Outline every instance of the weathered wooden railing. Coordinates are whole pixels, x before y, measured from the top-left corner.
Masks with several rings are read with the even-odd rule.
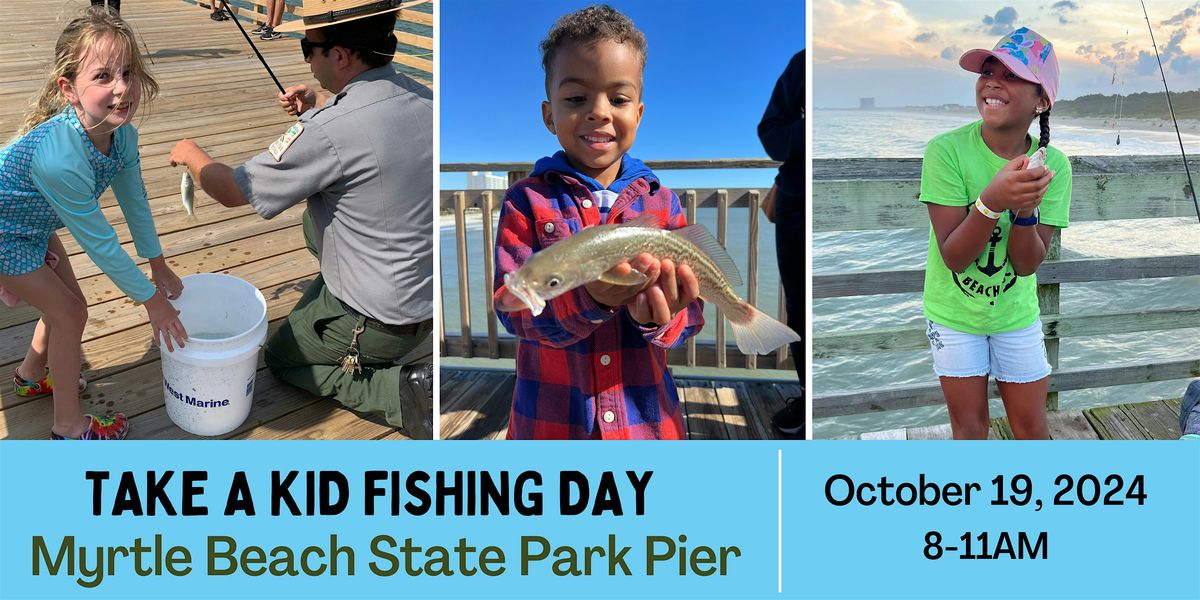
[[[415,71],[408,73],[426,85],[432,86],[433,60],[433,0],[399,11],[395,33],[400,44],[393,58],[395,64],[404,66]],[[227,0],[229,9],[244,20],[263,22],[266,16],[268,0]],[[300,0],[285,0],[283,20],[286,22],[297,18],[296,13],[300,6]],[[211,3],[215,1],[219,4],[221,0],[183,0],[196,5],[211,8]]]
[[[494,271],[495,234],[491,218],[482,218],[482,256],[468,256],[466,218],[468,210],[478,210],[481,215],[493,215],[502,204],[504,190],[441,190],[440,210],[453,213],[455,220],[455,236],[456,274],[442,272],[441,278],[457,277],[460,333],[446,333],[445,322],[446,304],[443,299],[439,327],[442,356],[509,358],[516,356],[516,338],[498,333],[491,295],[485,294],[487,336],[473,335],[470,309],[472,300],[469,287],[472,263],[482,266],[474,273],[484,281],[484,290],[491,290]],[[746,299],[755,305],[760,296],[758,270],[760,203],[768,190],[763,188],[687,189],[672,187],[682,202],[689,223],[696,223],[697,208],[715,209],[717,217],[716,237],[721,244],[728,247],[727,228],[730,209],[745,209],[748,216],[748,240],[733,240],[735,244],[747,244],[748,261]],[[668,351],[668,361],[674,365],[719,367],[734,366],[729,355],[742,355],[726,336],[724,317],[717,308],[717,318],[705,326],[715,328],[715,342],[689,340],[685,347]],[[653,170],[772,168],[779,164],[765,159],[714,159],[679,161],[646,161]],[[510,183],[525,177],[532,168],[532,163],[457,163],[441,165],[441,172],[507,172]],[[742,357],[742,366],[752,369],[793,369],[786,345],[771,355]],[[782,289],[766,291],[778,294],[781,320],[784,304]]]
[[[1102,259],[1059,260],[1057,235],[1048,260],[1037,271],[1043,325],[1048,355],[1055,370],[1050,379],[1049,409],[1056,409],[1058,391],[1200,377],[1200,357],[1058,370],[1058,346],[1060,338],[1200,327],[1200,285],[1192,297],[1195,307],[1172,310],[1138,310],[1135,305],[1118,314],[1059,314],[1059,285],[1074,283],[1200,275],[1200,225],[1196,226],[1194,253],[1169,256]],[[813,161],[813,232],[917,228],[928,230],[927,210],[918,200],[921,159],[835,159]],[[1127,220],[1175,216],[1196,218],[1181,159],[1177,156],[1103,157],[1072,157],[1074,179],[1070,223],[1087,221]],[[939,404],[944,401],[937,381],[911,385],[888,385],[882,380],[873,389],[813,395],[813,413],[816,418]],[[813,359],[924,349],[929,347],[923,325],[828,334],[813,333]],[[923,268],[818,274],[813,277],[814,299],[922,291],[924,276]],[[989,393],[997,395],[994,383]],[[1192,173],[1200,170],[1193,162]]]

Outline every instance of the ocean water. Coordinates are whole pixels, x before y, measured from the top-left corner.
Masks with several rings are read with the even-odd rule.
[[[974,115],[893,111],[816,110],[813,121],[813,157],[920,157],[928,138],[971,121]],[[1200,225],[1195,217],[1118,223],[1108,222],[1074,224],[1062,232],[1062,258],[1105,258],[1195,253],[1200,247]],[[919,268],[924,264],[928,235],[926,230],[879,231],[818,233],[812,237],[814,273],[875,269]],[[1066,313],[1125,312],[1136,306],[1147,310],[1200,307],[1200,276],[1129,281],[1061,285],[1061,309]],[[1200,327],[1177,330],[1064,339],[1060,345],[1060,367],[1067,368],[1113,363],[1179,359],[1200,356]],[[822,392],[847,391],[881,386],[936,382],[928,350],[887,354],[875,354],[813,361],[813,388]],[[1152,123],[1150,131],[1122,128],[1119,147],[1112,123],[1051,118],[1051,143],[1070,155],[1163,154],[1179,156],[1179,147],[1169,120],[1161,130]],[[923,324],[920,293],[816,300],[812,305],[814,338],[828,332]],[[817,438],[949,422],[944,406],[814,420],[814,434]],[[1188,381],[1182,380],[1064,392],[1060,394],[1060,410],[1181,396]],[[1200,135],[1189,133],[1183,137],[1189,156],[1200,155]],[[992,416],[1002,416],[1002,405],[995,401]]]

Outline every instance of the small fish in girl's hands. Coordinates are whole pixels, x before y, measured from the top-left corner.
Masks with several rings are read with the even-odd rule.
[[[1027,165],[1026,170],[1031,170],[1035,168],[1044,166],[1046,158],[1046,147],[1040,147],[1033,156],[1031,156]]]
[[[718,305],[729,319],[738,348],[745,354],[763,354],[800,339],[799,335],[787,326],[761,312],[738,296],[731,286],[742,284],[737,268],[725,250],[701,224],[670,231],[659,229],[655,216],[647,214],[622,224],[589,227],[532,255],[518,271],[505,274],[505,288],[517,298],[537,317],[545,308],[546,302],[574,288],[596,280],[618,285],[634,285],[646,282],[645,274],[633,271],[622,278],[615,278],[607,271],[645,251],[660,259],[669,258],[692,269],[699,283],[701,297]]]
[[[189,171],[185,170],[182,177],[180,190],[181,192],[182,205],[189,216],[194,216],[195,185]]]

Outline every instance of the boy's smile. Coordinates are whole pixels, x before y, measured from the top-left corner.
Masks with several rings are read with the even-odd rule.
[[[572,166],[606,186],[614,182],[620,170],[622,157],[633,145],[644,107],[641,101],[642,79],[641,57],[634,47],[609,40],[599,40],[594,42],[569,44],[561,48],[554,56],[548,88],[549,100],[542,103],[543,120],[547,128],[556,135]]]

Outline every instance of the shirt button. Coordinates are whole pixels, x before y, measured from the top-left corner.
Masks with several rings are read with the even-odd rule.
[[[612,423],[615,419],[615,415],[613,411],[609,410],[605,411],[602,417],[605,423]]]
[[[553,233],[555,229],[555,225],[552,223],[547,222],[544,226],[544,231],[547,233]]]
[[[585,199],[583,200],[582,200],[581,204],[584,209],[589,209],[591,208],[593,204],[591,200]]]
[[[611,357],[609,355],[605,354],[600,356],[600,361],[601,365],[606,366],[610,365],[611,361]]]

